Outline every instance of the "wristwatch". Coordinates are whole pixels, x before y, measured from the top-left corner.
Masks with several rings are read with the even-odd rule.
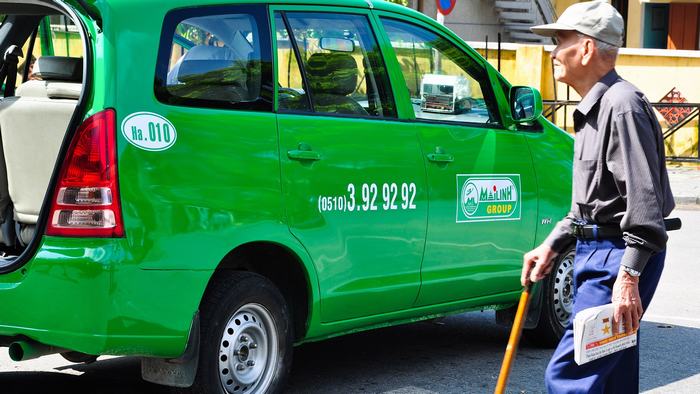
[[[628,273],[630,276],[635,277],[640,277],[642,273],[629,267],[622,265],[621,268],[624,272]]]

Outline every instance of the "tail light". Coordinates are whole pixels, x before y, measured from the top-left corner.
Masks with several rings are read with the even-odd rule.
[[[114,109],[108,109],[92,116],[83,122],[74,136],[62,165],[58,181],[53,196],[46,234],[54,236],[89,237],[123,237],[124,231],[119,196],[116,161],[116,115]]]

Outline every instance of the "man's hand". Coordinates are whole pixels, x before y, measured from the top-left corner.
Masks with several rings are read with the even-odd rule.
[[[613,334],[617,334],[620,322],[624,323],[624,331],[631,334],[639,328],[639,323],[643,313],[643,309],[638,287],[639,277],[633,277],[621,269],[613,286],[612,302],[614,307],[613,322]]]
[[[534,283],[544,278],[551,271],[554,257],[558,254],[547,245],[543,244],[524,255],[523,267],[521,275],[521,285],[526,286],[530,283]]]

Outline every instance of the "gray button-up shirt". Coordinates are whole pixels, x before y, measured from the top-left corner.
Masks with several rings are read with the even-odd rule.
[[[665,248],[667,238],[663,218],[669,215],[675,206],[669,184],[665,161],[665,151],[661,129],[648,100],[639,90],[612,70],[593,86],[574,111],[575,142],[574,151],[572,207],[568,215],[560,221],[545,242],[560,254],[572,238],[571,226],[574,221],[579,220],[597,224],[619,224],[627,246],[620,264],[641,272],[651,255]]]

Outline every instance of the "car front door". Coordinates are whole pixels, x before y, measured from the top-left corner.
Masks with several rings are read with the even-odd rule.
[[[411,308],[418,293],[420,282],[420,265],[425,242],[427,215],[427,180],[416,129],[397,120],[395,104],[386,69],[372,26],[369,11],[353,9],[351,13],[340,7],[308,8],[289,6],[272,10],[276,35],[278,120],[283,196],[290,230],[307,249],[314,262],[319,280],[322,322],[331,322]]]
[[[502,116],[484,61],[462,49],[457,43],[428,26],[386,16],[381,18],[385,33],[395,53],[409,92],[427,168],[429,187],[429,219],[425,254],[422,269],[422,284],[417,306],[428,305],[506,293],[519,290],[519,278],[523,254],[533,246],[535,236],[537,207],[536,182],[531,156],[524,135],[503,127]]]

